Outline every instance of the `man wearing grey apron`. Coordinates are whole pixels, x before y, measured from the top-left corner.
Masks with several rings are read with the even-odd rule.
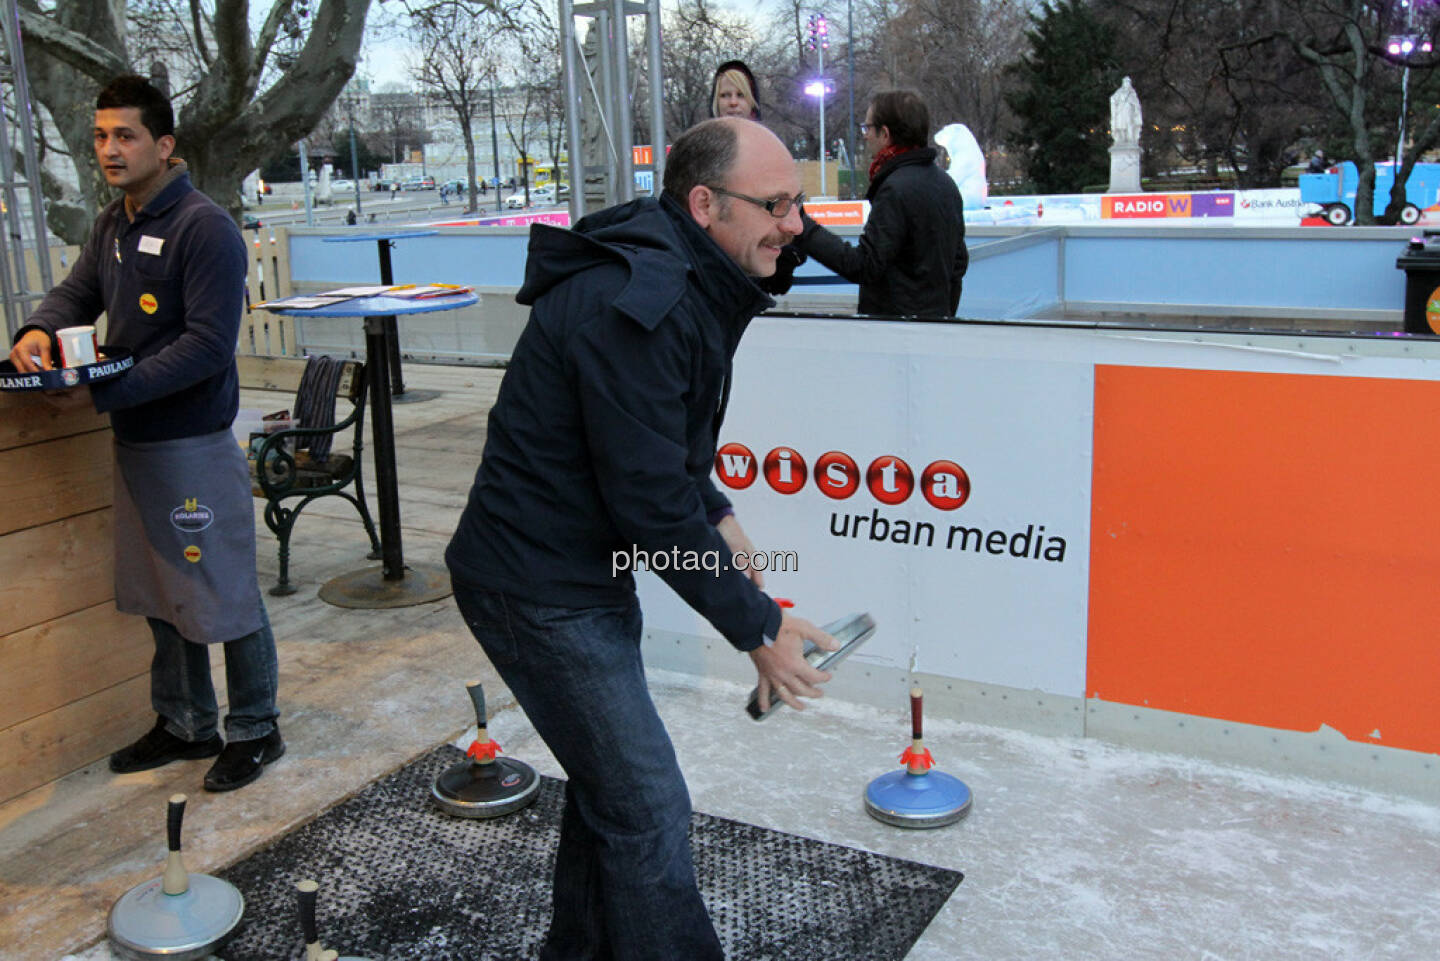
[[[158,717],[153,730],[109,758],[115,772],[142,771],[183,759],[218,757],[204,778],[207,791],[228,791],[253,782],[285,749],[276,721],[277,657],[255,567],[255,533],[247,463],[229,428],[238,409],[238,374],[234,355],[243,301],[247,251],[230,215],[191,186],[184,162],[174,158],[173,112],[166,96],[139,76],[113,80],[97,97],[93,144],[106,181],[125,195],[102,211],[70,275],[52,290],[18,334],[10,359],[22,372],[54,367],[56,330],[92,323],[103,310],[108,316],[107,343],[132,350],[136,365],[123,377],[70,391],[59,403],[75,405],[92,401],[97,412],[110,412],[115,441],[115,573],[117,609],[147,617],[156,643],[151,672],[152,703]],[[207,644],[224,643],[228,705],[222,742]]]

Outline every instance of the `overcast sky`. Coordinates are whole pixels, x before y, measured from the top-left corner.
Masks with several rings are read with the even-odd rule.
[[[369,77],[373,90],[388,84],[399,84],[407,88],[414,88],[414,83],[406,57],[412,55],[410,45],[405,42],[399,29],[376,17],[373,9],[367,23],[367,33],[357,74]],[[758,8],[768,8],[776,0],[752,0],[748,2],[728,2],[721,0],[711,4],[712,9],[739,13],[748,16],[753,16]],[[668,10],[674,5],[673,0],[661,0],[662,9]],[[832,0],[829,6],[843,8],[843,2]]]

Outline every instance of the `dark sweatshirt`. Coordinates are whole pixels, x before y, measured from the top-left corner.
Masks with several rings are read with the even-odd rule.
[[[104,342],[132,350],[136,365],[119,378],[90,385],[96,410],[109,413],[116,438],[128,442],[149,442],[204,435],[229,428],[238,408],[238,377],[235,354],[244,295],[247,253],[241,233],[227,213],[192,186],[182,167],[171,172],[172,179],[129,220],[121,197],[102,211],[69,276],[50,291],[16,337],[35,327],[48,331],[93,323],[103,310],[109,319]]]
[[[709,479],[729,388],[733,356],[750,318],[773,303],[675,202],[645,198],[586,217],[572,230],[533,226],[524,284],[516,300],[533,307],[489,418],[487,441],[466,508],[445,556],[453,577],[465,585],[502,591],[535,603],[576,608],[618,605],[631,601],[635,584],[629,571],[612,574],[613,551],[715,553],[726,562],[731,553],[706,515],[729,505]],[[720,573],[666,569],[658,574],[735,647],[750,651],[779,630],[780,608],[728,562]]]

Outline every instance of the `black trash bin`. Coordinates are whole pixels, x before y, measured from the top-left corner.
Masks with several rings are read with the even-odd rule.
[[[1408,333],[1440,334],[1440,230],[1425,230],[1423,237],[1411,239],[1404,253],[1396,261],[1397,268],[1406,271],[1406,289],[1404,315],[1404,331]]]

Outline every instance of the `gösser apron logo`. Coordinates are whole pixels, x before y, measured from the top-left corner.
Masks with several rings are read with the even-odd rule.
[[[158,303],[153,294],[145,293],[140,296],[139,303],[142,310],[148,314],[154,314],[158,308]]]
[[[189,533],[202,531],[210,526],[214,520],[214,514],[210,508],[199,504],[196,498],[187,498],[183,506],[175,508],[170,515],[171,524],[179,530]],[[187,548],[187,559],[198,560],[198,548],[194,558],[189,558],[189,552]]]
[[[63,383],[67,386],[76,386],[79,382],[79,372],[71,368],[66,368],[62,370],[61,376]]]
[[[188,545],[184,550],[183,554],[186,560],[192,563],[198,563],[201,558],[201,551],[199,547],[192,545]]]

